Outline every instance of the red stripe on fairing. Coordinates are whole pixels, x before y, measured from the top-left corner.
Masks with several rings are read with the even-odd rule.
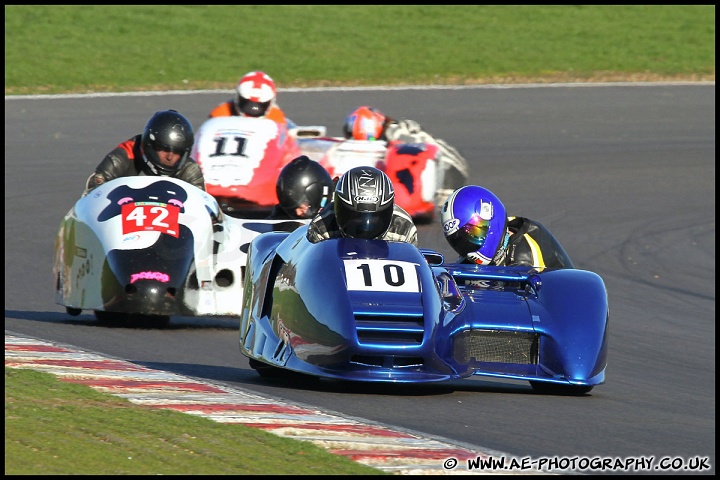
[[[377,427],[359,425],[337,424],[327,423],[329,424],[314,423],[310,424],[282,424],[260,423],[249,422],[244,425],[252,427],[259,428],[266,430],[273,430],[285,428],[290,428],[300,430],[316,430],[340,432],[347,432],[375,436],[399,438],[416,438],[411,435],[405,434],[401,432],[393,431]]]
[[[185,412],[189,411],[207,413],[234,411],[243,412],[257,412],[280,413],[303,415],[315,415],[315,412],[308,410],[290,406],[283,406],[271,404],[255,404],[251,405],[233,404],[208,404],[200,403],[198,404],[153,404],[148,406],[159,408],[176,410]]]
[[[26,365],[31,366],[43,366],[41,365],[64,367],[72,367],[81,369],[96,370],[131,371],[149,371],[148,369],[124,362],[111,360],[103,361],[87,361],[65,360],[43,359],[29,359],[20,361],[6,361],[5,365],[10,367]]]
[[[227,393],[226,391],[207,385],[199,383],[163,381],[129,380],[117,379],[90,379],[62,378],[62,380],[72,383],[76,383],[96,387],[121,390],[126,389],[164,390],[169,389],[185,391],[213,393]]]
[[[14,345],[6,343],[5,346],[5,350],[12,351],[44,352],[56,352],[73,353],[69,351],[69,350],[57,347],[46,345]]]
[[[377,449],[369,450],[355,450],[329,449],[330,452],[347,457],[355,461],[369,460],[381,458],[420,459],[439,460],[443,460],[451,457],[464,460],[478,457],[477,453],[471,452],[467,450],[445,449],[400,449],[396,450],[392,449],[388,450]]]

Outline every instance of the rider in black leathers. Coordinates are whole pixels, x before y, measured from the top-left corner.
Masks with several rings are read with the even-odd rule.
[[[276,185],[276,192],[279,202],[273,209],[267,219],[311,219],[325,206],[331,202],[334,188],[334,184],[330,175],[322,165],[306,156],[302,155],[294,159],[281,170]]]
[[[368,167],[354,167],[343,174],[337,182],[333,202],[323,209],[313,219],[308,228],[307,237],[313,244],[331,238],[350,237],[405,242],[418,246],[417,229],[410,215],[400,207],[394,203],[394,190],[388,175],[376,168]]]
[[[100,185],[113,179],[126,176],[148,175],[167,176],[183,180],[205,191],[204,177],[200,166],[190,156],[194,135],[192,126],[186,118],[175,110],[157,111],[148,121],[143,132],[121,143],[117,147],[107,154],[86,182],[85,194]]]

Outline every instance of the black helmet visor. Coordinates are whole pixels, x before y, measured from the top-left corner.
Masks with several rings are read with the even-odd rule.
[[[338,225],[345,235],[349,237],[371,239],[379,237],[387,231],[391,222],[393,213],[393,208],[386,208],[378,212],[374,212],[366,211],[360,212],[340,206],[336,210],[336,217]]]

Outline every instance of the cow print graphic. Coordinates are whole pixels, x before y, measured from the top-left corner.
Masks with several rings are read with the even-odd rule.
[[[98,221],[102,222],[113,218],[121,213],[123,204],[134,202],[155,202],[175,205],[179,207],[181,213],[184,213],[184,204],[187,199],[187,192],[180,186],[172,182],[161,180],[140,189],[134,189],[126,185],[121,185],[110,192],[107,197],[112,203],[102,211],[98,217]]]

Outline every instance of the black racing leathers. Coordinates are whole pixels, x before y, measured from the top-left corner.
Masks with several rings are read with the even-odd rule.
[[[334,210],[334,205],[332,202],[323,208],[312,220],[308,227],[307,238],[311,243],[316,243],[327,239],[344,237],[337,223]],[[387,231],[375,239],[390,241],[406,242],[418,246],[417,229],[410,215],[403,209],[397,205],[394,205],[393,217],[390,225]]]
[[[119,177],[145,175],[142,156],[140,149],[141,135],[136,135],[119,145],[106,155],[89,178],[86,185],[86,193],[103,183]],[[204,177],[200,167],[191,157],[173,177],[187,182],[205,191]]]
[[[522,217],[508,217],[508,229],[510,236],[505,257],[501,265],[510,266],[530,266],[540,269],[552,269],[575,268],[570,258],[561,245],[548,229],[538,222]],[[462,256],[458,261],[462,263],[474,263]]]

